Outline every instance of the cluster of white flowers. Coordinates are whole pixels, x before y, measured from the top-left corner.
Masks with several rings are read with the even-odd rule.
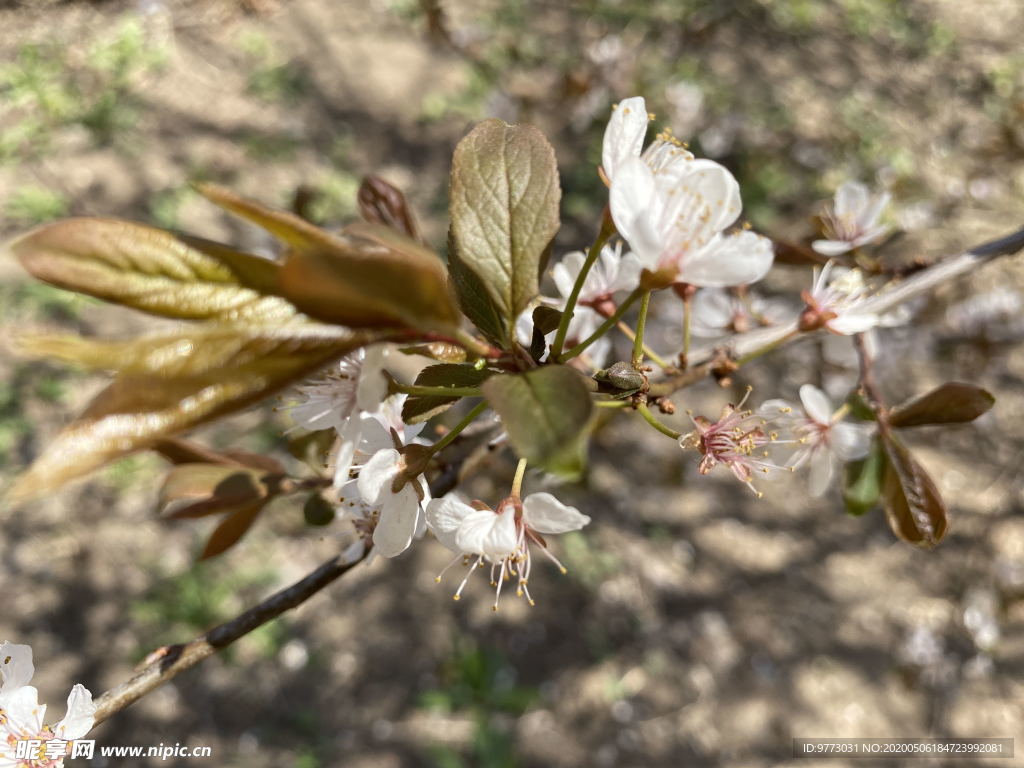
[[[566,310],[571,296],[577,293],[565,340],[574,345],[588,339],[617,311],[621,293],[673,286],[687,303],[692,334],[713,338],[748,329],[751,325],[784,322],[777,307],[735,287],[761,280],[775,259],[771,240],[736,225],[742,209],[739,186],[732,174],[717,162],[697,158],[666,128],[644,147],[650,119],[643,97],[632,97],[616,106],[604,134],[600,174],[609,188],[609,209],[618,239],[605,245],[581,278],[588,257],[582,251],[568,253],[550,271],[558,297],[541,297],[519,317],[515,331],[522,346],[532,344],[533,310],[538,304]],[[538,547],[559,566],[543,536],[581,529],[590,518],[545,492],[519,498],[518,486],[495,508],[452,495],[432,500],[424,476],[423,452],[414,450],[421,427],[408,427],[400,419],[404,395],[388,395],[385,345],[348,356],[323,379],[302,387],[291,415],[305,429],[334,428],[339,439],[334,459],[339,518],[350,522],[360,536],[344,554],[351,561],[375,552],[393,558],[428,530],[457,556],[446,570],[460,562],[470,570],[454,594],[459,599],[473,571],[490,563],[496,607],[504,582],[515,580],[517,593],[530,599],[531,547]],[[753,490],[755,474],[810,465],[810,493],[820,495],[828,486],[839,464],[866,456],[871,435],[868,425],[841,421],[846,409],[834,412],[825,394],[811,385],[800,388],[800,408],[775,398],[754,410],[728,404],[716,421],[693,415],[694,431],[679,438],[680,446],[701,452],[700,473],[707,474],[721,463]],[[828,263],[815,273],[796,326],[803,332],[823,328],[841,336],[864,333],[882,321],[871,309],[871,292],[860,271]],[[879,223],[889,195],[871,196],[864,185],[849,182],[838,189],[834,203],[822,218],[827,239],[812,243],[817,252],[833,258],[878,239],[888,230]],[[596,368],[604,366],[612,345],[606,334],[586,349],[584,361]],[[783,461],[774,457],[775,449],[791,445],[792,453]]]
[[[65,717],[54,726],[44,724],[46,706],[38,703],[38,690],[29,684],[34,673],[31,647],[4,642],[0,646],[0,768],[59,768],[64,765],[64,758],[70,749],[68,742],[85,736],[93,727],[95,709],[90,692],[79,683],[74,686],[68,698]],[[37,741],[41,744],[36,755],[18,756],[18,742]]]

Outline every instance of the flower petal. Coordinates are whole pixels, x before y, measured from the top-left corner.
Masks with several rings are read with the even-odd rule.
[[[517,543],[516,529],[514,515],[511,510],[498,514],[489,510],[475,511],[466,516],[456,535],[457,550],[469,554],[482,554],[493,560],[498,560],[510,554],[516,549]]]
[[[849,335],[866,332],[879,324],[879,319],[877,315],[865,313],[844,313],[826,323],[827,328],[837,333],[844,335]]]
[[[679,183],[695,192],[701,206],[707,206],[710,216],[707,223],[712,231],[721,232],[733,224],[740,216],[742,209],[740,189],[737,181],[730,171],[717,162],[707,159],[696,159],[679,165],[680,172],[678,175]]]
[[[575,508],[562,503],[550,493],[541,492],[529,495],[523,501],[523,520],[533,530],[543,534],[558,534],[581,529],[591,521],[590,517],[581,513]]]
[[[376,452],[362,468],[358,480],[358,489],[361,497],[370,504],[379,505],[392,495],[391,486],[399,471],[401,457],[398,451],[392,448]]]
[[[565,255],[560,263],[556,264],[551,273],[561,297],[567,300],[585,261],[585,255],[578,250]],[[581,294],[581,299],[587,299]]]
[[[821,389],[809,384],[803,384],[799,390],[799,394],[803,408],[808,417],[822,425],[826,425],[830,423],[833,411],[832,406],[827,396]]]
[[[94,726],[96,706],[93,701],[91,692],[80,684],[76,684],[72,689],[67,700],[67,709],[65,717],[57,724],[54,730],[57,737],[66,740],[73,740],[78,739],[86,735]]]
[[[356,400],[359,409],[363,411],[373,411],[380,405],[387,396],[387,380],[383,374],[384,361],[388,350],[385,345],[379,344],[366,348],[365,355],[359,377]]]
[[[31,647],[27,645],[21,645],[5,642],[0,645],[0,694],[8,694],[29,683],[34,673]]]
[[[28,733],[34,736],[43,728],[46,706],[38,704],[38,692],[36,688],[30,685],[24,685],[14,690],[9,694],[5,693],[3,699],[3,707],[6,720],[4,724],[6,732],[14,734]]]
[[[851,250],[853,246],[850,242],[837,240],[814,240],[811,245],[812,249],[818,253],[825,256],[832,257],[846,253]]]
[[[817,450],[811,455],[808,482],[809,494],[814,497],[822,496],[828,488],[833,475],[833,456],[828,450]]]
[[[867,207],[870,195],[868,188],[862,183],[851,181],[841,184],[835,193],[834,212],[837,218],[849,217],[856,220]]]
[[[656,266],[662,247],[662,237],[655,227],[658,213],[661,209],[661,203],[657,198],[657,187],[654,175],[650,168],[639,158],[633,158],[623,163],[617,172],[610,189],[609,204],[612,216],[619,234],[627,241],[640,262],[645,268],[652,269]]]
[[[858,424],[846,422],[842,422],[834,425],[830,430],[829,443],[836,456],[845,461],[860,459],[867,455],[870,445],[871,436],[873,429],[870,424]]]
[[[363,425],[361,419],[356,415],[352,415],[345,423],[342,429],[338,431],[340,442],[335,462],[334,487],[339,488],[349,481],[349,474],[353,464],[355,453],[361,438]]]
[[[773,244],[769,239],[750,232],[742,232],[728,236],[717,236],[700,249],[683,259],[677,280],[704,287],[723,287],[751,283],[760,280],[771,268],[774,257]]]
[[[607,178],[613,182],[622,165],[631,157],[639,157],[647,130],[649,119],[643,97],[631,97],[620,102],[614,110],[604,133],[602,152],[602,167]]]
[[[448,495],[442,498],[432,500],[427,504],[425,514],[427,526],[444,546],[456,552],[461,551],[456,543],[457,532],[467,517],[477,511],[454,495]]]
[[[383,501],[379,519],[373,534],[374,549],[386,557],[394,557],[405,551],[409,546],[417,531],[420,513],[419,500],[412,485],[407,483],[397,494],[390,494]]]

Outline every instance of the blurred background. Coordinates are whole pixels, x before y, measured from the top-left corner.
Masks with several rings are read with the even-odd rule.
[[[849,518],[837,495],[810,501],[800,476],[774,483],[760,502],[724,472],[703,478],[671,442],[627,417],[611,422],[595,436],[587,482],[558,492],[595,519],[587,529],[555,543],[569,575],[545,568],[535,575],[536,609],[510,599],[493,615],[483,578],[459,604],[433,581],[448,555],[429,541],[394,561],[377,561],[117,716],[95,732],[100,744],[210,745],[217,765],[376,768],[396,766],[772,766],[789,761],[792,737],[1024,737],[1024,347],[1024,265],[1017,256],[988,266],[923,302],[910,326],[882,331],[878,376],[893,401],[957,377],[993,390],[997,407],[970,426],[908,435],[952,508],[952,532],[934,552],[895,542],[880,512]],[[450,151],[474,121],[490,116],[539,124],[558,149],[564,192],[559,254],[589,244],[606,194],[595,172],[610,104],[635,93],[697,153],[725,163],[742,182],[746,218],[766,234],[799,241],[839,182],[853,178],[893,193],[890,221],[907,234],[890,246],[894,259],[937,258],[1024,224],[1024,6],[1017,0],[588,0],[139,0],[0,2],[0,238],[68,214],[121,216],[262,250],[272,246],[259,232],[221,213],[189,191],[195,180],[215,180],[270,204],[289,207],[300,187],[312,193],[309,216],[328,226],[352,219],[361,175],[375,172],[407,191],[433,244],[444,247]],[[305,528],[300,509],[281,503],[233,550],[213,563],[193,564],[209,529],[199,522],[160,523],[153,512],[161,461],[140,455],[24,509],[0,509],[0,638],[33,645],[42,697],[56,717],[74,681],[98,693],[126,678],[151,649],[193,637],[303,574],[339,549],[338,531]],[[0,359],[0,471],[6,484],[102,384],[101,377],[4,355]],[[6,260],[0,264],[3,334],[30,325],[115,336],[154,329],[157,321],[33,283]],[[675,399],[710,415],[750,382],[758,399],[795,396],[800,383],[816,380],[837,391],[852,384],[849,347],[808,341],[738,378],[730,391],[707,382]],[[282,452],[282,416],[266,408],[201,431],[211,445]],[[507,487],[513,465],[500,456],[473,482],[472,494],[495,502]],[[764,286],[769,294],[806,286],[809,269],[781,267]],[[677,312],[665,296],[658,312]]]

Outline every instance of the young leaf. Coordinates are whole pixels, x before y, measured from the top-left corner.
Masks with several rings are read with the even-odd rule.
[[[449,288],[447,271],[437,255],[399,233],[379,225],[359,223],[350,226],[342,233],[314,243],[294,247],[289,253],[281,274],[281,292],[304,312],[320,320],[355,327],[404,327],[419,330],[449,332],[460,325],[460,316]]]
[[[451,177],[451,207],[452,232],[457,260],[477,278],[478,286],[487,292],[500,313],[505,338],[511,338],[511,329],[518,315],[538,293],[538,281],[547,248],[559,227],[560,188],[554,151],[540,131],[529,125],[509,125],[496,118],[479,123],[458,145],[454,153]]]
[[[199,559],[204,560],[219,555],[238,542],[254,523],[265,505],[266,501],[259,501],[230,513],[217,527],[211,535]]]
[[[294,359],[311,355],[318,359],[328,350],[347,347],[353,337],[351,332],[336,326],[307,324],[276,327],[254,326],[241,328],[218,324],[203,324],[186,327],[174,333],[121,341],[90,339],[71,335],[55,336],[27,334],[15,338],[14,349],[23,356],[54,359],[96,370],[116,370],[123,374],[144,375],[162,378],[175,378],[204,375],[222,370],[241,368],[258,362],[268,371],[277,366],[290,367]],[[364,334],[361,338],[368,341],[374,337]]]
[[[287,385],[310,374],[340,356],[374,340],[373,335],[335,331],[314,344],[310,337],[302,337],[299,343],[282,332],[276,343],[261,344],[261,357],[226,357],[224,367],[210,367],[211,357],[200,351],[195,356],[196,365],[190,368],[187,356],[174,364],[175,373],[121,373],[92,402],[78,419],[63,430],[16,482],[9,493],[9,501],[19,502],[60,486],[125,455],[152,446],[154,442],[247,407]],[[134,363],[126,359],[124,368],[132,369]]]
[[[8,248],[32,276],[57,287],[75,291],[161,316],[192,320],[201,319],[285,321],[297,315],[294,306],[279,296],[264,295],[266,283],[275,282],[278,265],[215,243],[184,237],[144,225],[110,219],[76,218],[45,225],[15,240]]]
[[[589,391],[580,374],[566,366],[553,366],[539,368],[525,373],[492,376],[482,386],[485,397],[501,418],[516,452],[531,463],[556,474],[575,477],[582,473],[585,432],[593,409]]]
[[[356,328],[401,327],[432,331],[449,331],[459,326],[459,314],[449,289],[447,271],[437,255],[401,233],[379,224],[355,223],[338,235],[319,228],[292,213],[274,210],[238,196],[223,187],[208,184],[198,187],[201,194],[227,210],[260,226],[290,247],[280,275],[280,293],[309,315],[323,321]]]
[[[274,458],[266,455],[234,450],[225,452],[219,452],[197,443],[179,438],[165,438],[156,441],[152,446],[152,450],[174,465],[189,464],[213,464],[227,466],[237,466],[260,470],[274,474],[285,474],[285,467]]]
[[[241,508],[268,496],[268,488],[261,480],[260,473],[244,468],[212,464],[183,464],[172,469],[166,476],[158,498],[158,508],[169,518],[194,518]]]
[[[870,451],[864,459],[852,462],[846,466],[843,498],[847,513],[857,516],[863,515],[878,504],[881,494],[886,461],[881,445],[877,439],[872,444]]]
[[[445,363],[458,363],[465,362],[467,357],[465,349],[449,342],[432,342],[426,344],[416,345],[400,348],[400,352],[409,355],[417,355],[430,358]]]
[[[532,358],[536,361],[540,361],[543,357],[546,350],[545,336],[557,329],[562,316],[562,312],[551,307],[542,305],[535,308],[532,314],[533,326],[532,337],[529,351]]]
[[[959,382],[947,382],[922,395],[910,399],[892,408],[888,415],[889,424],[894,427],[910,427],[923,425],[971,422],[986,412],[993,406],[995,399],[989,392],[972,384]]]
[[[928,547],[935,546],[944,536],[948,527],[948,516],[946,507],[933,481],[923,468],[912,456],[906,446],[893,435],[881,437],[886,460],[882,490],[882,500],[891,528],[897,537],[912,544]]]
[[[415,384],[419,386],[429,386],[474,387],[479,386],[495,372],[486,369],[478,370],[473,365],[459,364],[439,364],[425,367],[416,378]],[[416,424],[427,420],[443,412],[461,398],[457,396],[450,397],[429,395],[410,395],[405,401],[402,411],[402,420],[407,424]]]
[[[422,242],[414,215],[402,191],[382,178],[371,175],[364,178],[358,191],[357,198],[360,214],[365,221],[383,225],[402,233],[413,241]]]

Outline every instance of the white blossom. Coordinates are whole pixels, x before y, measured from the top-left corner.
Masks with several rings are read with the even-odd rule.
[[[607,182],[611,185],[622,166],[632,159],[639,158],[655,173],[670,171],[693,159],[692,155],[679,140],[674,137],[669,129],[660,132],[645,151],[643,145],[649,121],[654,117],[647,112],[644,97],[630,97],[615,106],[605,131],[602,150],[602,170]]]
[[[784,322],[788,314],[780,307],[756,295],[748,294],[745,301],[730,291],[716,288],[705,288],[697,291],[691,302],[691,333],[695,336],[703,338],[716,338],[733,332],[742,333],[763,322],[768,324]]]
[[[832,206],[822,217],[826,238],[812,242],[812,248],[822,255],[831,257],[843,254],[863,245],[876,241],[889,231],[889,226],[880,223],[881,216],[890,199],[888,192],[872,196],[866,186],[858,182],[846,182],[837,189]]]
[[[79,683],[74,686],[68,698],[65,717],[54,726],[44,724],[46,706],[38,704],[38,690],[29,684],[34,671],[30,646],[0,643],[0,741],[0,768],[59,768],[64,765],[64,756],[44,755],[30,760],[15,758],[18,741],[38,740],[44,743],[53,740],[71,741],[85,736],[93,727],[95,709],[90,692]]]
[[[827,489],[839,466],[844,463],[862,458],[868,454],[872,429],[871,425],[841,421],[843,411],[835,412],[825,392],[812,385],[804,384],[799,391],[802,408],[798,410],[785,400],[769,400],[760,407],[760,415],[771,419],[795,438],[799,447],[788,463],[795,468],[809,463],[809,490],[812,496],[821,496]]]
[[[342,358],[337,365],[337,369],[317,380],[297,388],[301,401],[290,408],[291,415],[298,426],[310,430],[334,428],[341,440],[335,460],[335,484],[340,487],[347,481],[365,422],[361,417],[364,413],[376,411],[387,396],[387,381],[382,372],[388,348],[382,345],[375,345],[355,352]]]
[[[445,570],[460,561],[471,568],[453,597],[458,601],[471,573],[486,562],[491,563],[491,585],[497,589],[493,609],[497,609],[503,582],[517,577],[517,595],[526,597],[530,605],[534,604],[528,586],[532,560],[530,544],[538,546],[564,573],[566,568],[548,551],[543,535],[552,535],[582,529],[591,519],[574,508],[563,504],[550,493],[533,493],[522,500],[514,497],[507,498],[494,510],[478,502],[471,506],[452,494],[432,501],[427,505],[426,516],[427,525],[443,545],[458,554]]]
[[[800,319],[800,326],[803,331],[823,327],[842,336],[865,332],[881,323],[880,315],[870,310],[871,291],[859,269],[836,268],[834,262],[828,262],[821,270],[815,269],[811,290],[803,294],[807,307]]]

